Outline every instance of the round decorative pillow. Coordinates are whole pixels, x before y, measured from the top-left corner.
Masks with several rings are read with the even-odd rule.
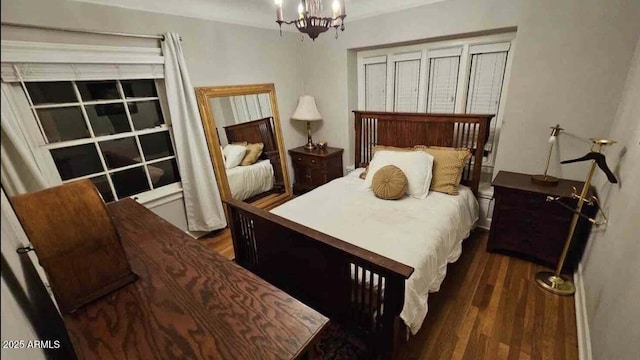
[[[408,186],[408,181],[406,176],[401,169],[393,165],[388,165],[381,168],[373,175],[371,187],[376,197],[387,200],[394,200],[402,198],[406,193]]]

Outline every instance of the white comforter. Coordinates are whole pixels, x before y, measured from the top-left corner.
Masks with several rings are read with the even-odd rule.
[[[252,165],[244,166],[238,166],[226,170],[227,177],[232,197],[237,200],[244,200],[253,196],[272,189],[274,184],[274,170],[269,160],[261,160]]]
[[[428,292],[437,292],[445,276],[447,263],[456,261],[461,253],[461,242],[468,236],[478,217],[478,202],[469,188],[461,186],[459,195],[455,196],[432,192],[423,200],[408,197],[394,201],[377,199],[370,190],[364,189],[363,181],[357,177],[362,170],[358,169],[349,175],[335,180],[272,210],[273,213],[407,265],[416,269],[405,285],[405,301],[401,316],[413,334],[418,332],[427,313]]]

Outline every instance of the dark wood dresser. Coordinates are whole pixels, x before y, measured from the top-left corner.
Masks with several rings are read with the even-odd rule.
[[[584,184],[583,182],[561,179],[556,186],[544,186],[533,183],[530,175],[510,172],[500,171],[493,182],[495,203],[487,250],[514,255],[552,268],[556,267],[567,236],[572,215],[572,211],[553,201],[547,201],[547,196],[563,196],[562,202],[572,207],[576,206],[577,200],[571,199],[572,187],[576,187],[578,195]],[[591,229],[591,223],[582,217],[578,223],[564,267],[562,272],[572,272],[580,260]],[[597,206],[585,204],[582,211],[586,216],[594,217],[597,211]],[[592,187],[588,196],[594,195],[594,191]]]
[[[63,317],[78,359],[303,359],[316,337],[328,323],[327,318],[242,267],[214,252],[131,199],[125,199],[108,205],[132,270],[139,276],[139,280]]]
[[[288,150],[292,159],[292,163],[295,176],[294,186],[293,190],[295,194],[301,194],[307,192],[336,178],[343,176],[343,168],[342,157],[343,149],[338,148],[328,147],[324,150],[317,149],[310,151],[304,149],[304,147],[299,147]]]

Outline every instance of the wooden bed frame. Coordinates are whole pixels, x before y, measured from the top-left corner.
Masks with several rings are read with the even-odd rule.
[[[238,124],[226,126],[224,128],[228,143],[240,142],[257,143],[264,143],[263,153],[260,159],[268,159],[273,167],[275,179],[274,184],[274,188],[279,189],[284,187],[283,173],[281,167],[280,155],[274,131],[274,121],[272,117],[265,118]]]
[[[400,345],[406,341],[406,326],[399,316],[404,304],[405,281],[413,274],[413,268],[286,219],[235,200],[227,201],[236,262],[327,316],[333,321],[359,331],[365,335],[375,358],[393,358],[397,356]],[[473,155],[464,171],[462,183],[469,186],[477,193],[481,169],[484,145],[488,136],[489,121],[494,115],[393,113],[355,111],[355,163],[361,166],[367,165],[373,155],[373,147],[378,144],[401,147],[417,145],[464,147],[472,149]]]

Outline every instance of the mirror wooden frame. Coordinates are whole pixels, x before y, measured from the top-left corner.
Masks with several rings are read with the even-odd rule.
[[[222,154],[220,147],[221,147],[210,102],[211,98],[222,97],[263,94],[268,93],[274,122],[276,140],[279,153],[285,192],[272,198],[266,202],[257,201],[252,204],[258,207],[267,209],[284,201],[292,197],[292,191],[287,166],[287,161],[280,121],[279,112],[276,99],[275,85],[272,83],[260,84],[223,86],[196,87],[196,94],[198,105],[210,155],[222,199],[225,200],[231,199],[231,193]]]

